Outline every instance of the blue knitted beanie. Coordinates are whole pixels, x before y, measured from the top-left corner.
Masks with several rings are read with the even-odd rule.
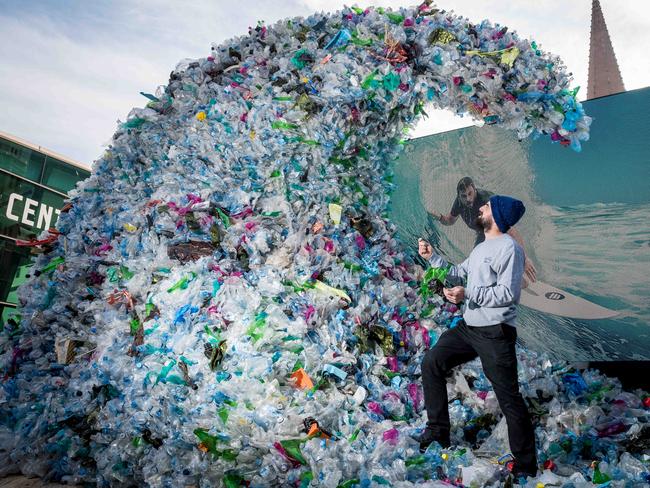
[[[503,233],[505,233],[518,222],[525,212],[525,206],[521,201],[508,196],[496,195],[490,198],[491,209],[494,220],[499,230]]]

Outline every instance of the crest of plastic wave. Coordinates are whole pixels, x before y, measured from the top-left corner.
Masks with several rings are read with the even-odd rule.
[[[106,153],[95,163],[92,176],[71,193],[69,207],[60,217],[56,234],[36,262],[34,276],[20,289],[22,324],[3,336],[3,452],[6,466],[69,481],[97,479],[102,483],[143,482],[150,485],[243,478],[262,484],[284,483],[311,470],[316,477],[352,477],[385,456],[398,456],[373,441],[362,447],[335,441],[325,457],[336,463],[336,470],[316,455],[320,440],[303,443],[307,466],[273,443],[301,437],[302,418],[313,417],[343,438],[360,429],[370,439],[389,429],[396,418],[416,422],[423,407],[417,393],[419,359],[430,338],[416,319],[426,307],[414,286],[418,272],[384,215],[391,188],[389,164],[397,157],[404,134],[430,106],[447,109],[516,131],[520,137],[543,135],[577,150],[588,137],[589,118],[583,113],[562,62],[506,28],[486,21],[476,24],[428,4],[395,10],[347,8],[336,13],[280,21],[214,47],[209,57],[182,62],[144,108],[135,108],[119,127]],[[381,382],[385,365],[409,378],[401,384]],[[299,389],[291,376],[299,369],[314,386]],[[323,371],[328,364],[350,373],[344,381]],[[375,349],[364,347],[363,331],[374,330]]]

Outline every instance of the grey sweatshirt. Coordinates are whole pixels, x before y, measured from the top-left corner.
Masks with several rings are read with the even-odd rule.
[[[524,250],[509,235],[505,234],[498,237],[486,240],[475,247],[468,258],[459,265],[452,265],[448,277],[459,279],[466,279],[465,294],[466,307],[463,317],[469,326],[486,326],[504,323],[515,326],[516,306],[519,302],[524,268]],[[445,267],[449,264],[441,257],[434,253],[429,261],[432,267]]]

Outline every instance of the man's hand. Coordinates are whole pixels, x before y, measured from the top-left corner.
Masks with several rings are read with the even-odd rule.
[[[442,213],[436,212],[438,211],[433,211],[428,213],[435,219],[441,221],[442,217],[443,217]]]
[[[419,240],[418,238],[418,251],[420,256],[427,260],[430,259],[433,254],[433,249],[431,245],[426,241],[420,238]]]
[[[452,288],[443,288],[443,292],[448,301],[452,303],[457,304],[461,303],[464,299],[465,295],[465,288],[461,286],[457,286]]]
[[[536,269],[531,260],[527,258],[525,258],[524,272],[525,276],[527,282],[531,283],[536,281]]]

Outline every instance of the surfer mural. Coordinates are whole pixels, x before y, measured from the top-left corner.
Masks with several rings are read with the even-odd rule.
[[[601,319],[614,317],[619,313],[598,305],[542,282],[536,279],[536,269],[531,259],[526,255],[521,300],[521,304],[540,311],[565,317],[584,319]],[[464,176],[458,183],[456,187],[456,196],[448,214],[433,212],[428,213],[445,226],[454,225],[460,216],[467,227],[477,234],[473,245],[476,246],[485,240],[484,232],[479,220],[479,208],[486,204],[494,193],[485,189],[477,188],[472,177]],[[526,246],[523,238],[514,226],[508,230],[508,234],[525,250]]]
[[[521,141],[502,130],[492,127],[472,127],[411,140],[395,166],[398,189],[393,196],[392,215],[402,237],[416,247],[417,238],[424,237],[453,262],[461,263],[481,238],[471,224],[476,205],[493,193],[507,193],[522,199],[527,207],[526,218],[515,227],[536,275],[521,292],[521,338],[531,348],[548,352],[557,357],[582,360],[649,359],[650,341],[647,330],[650,314],[647,278],[650,273],[650,258],[645,250],[650,242],[650,230],[645,217],[650,199],[646,183],[650,177],[644,141],[650,138],[647,109],[650,103],[650,89],[646,88],[585,102],[585,106],[597,116],[592,129],[593,145],[569,157],[551,145],[544,147],[540,141]],[[410,190],[402,192],[406,184]]]

